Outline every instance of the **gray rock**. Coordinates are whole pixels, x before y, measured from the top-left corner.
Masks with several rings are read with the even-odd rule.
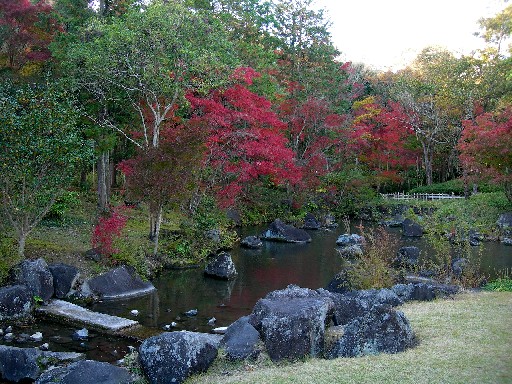
[[[512,246],[512,238],[504,238],[502,241],[503,244],[508,246]]]
[[[229,280],[235,278],[237,274],[236,268],[232,260],[231,255],[225,252],[222,252],[214,257],[207,265],[204,271],[205,275],[221,279]]]
[[[33,295],[29,288],[23,285],[15,285],[13,286],[0,287],[0,321],[23,318],[30,316],[33,307],[33,303],[32,301]]]
[[[338,222],[337,224],[336,219],[332,214],[328,213],[322,218],[322,226],[326,228],[337,228],[338,226]]]
[[[424,232],[422,227],[417,223],[416,223],[409,219],[405,219],[402,224],[402,233],[404,236],[411,237],[419,237],[423,236]]]
[[[127,384],[134,383],[135,380],[127,369],[119,367],[103,362],[88,360],[71,363],[69,366],[49,370],[41,375],[36,382],[36,384],[51,384],[55,383],[68,384],[88,384],[92,383],[99,384]]]
[[[504,229],[512,228],[512,212],[508,212],[500,215],[497,221],[497,224],[499,228]]]
[[[397,284],[391,288],[403,302],[414,300],[421,301],[430,301],[436,299],[436,294],[434,286],[424,283],[411,283],[407,284]]]
[[[336,275],[334,277],[328,284],[325,289],[331,292],[340,293],[346,293],[352,289],[352,285],[350,282],[349,273],[349,269],[345,268]]]
[[[101,299],[122,299],[144,295],[152,292],[156,289],[150,282],[146,282],[141,279],[131,267],[121,266],[92,279],[86,280],[82,286],[82,291],[83,295],[97,297]]]
[[[102,256],[101,252],[99,248],[94,248],[85,252],[85,257],[96,262],[100,262],[102,260]]]
[[[184,313],[186,316],[191,317],[196,316],[198,314],[198,310],[196,309],[192,309]]]
[[[77,281],[80,275],[76,267],[60,263],[58,264],[50,264],[49,269],[53,277],[55,296],[60,299],[66,298]]]
[[[341,234],[336,241],[336,245],[343,247],[346,247],[352,245],[362,245],[364,242],[364,237],[357,234]]]
[[[82,328],[84,329],[77,330],[74,332],[72,336],[73,340],[79,341],[80,340],[87,340],[89,336],[89,333],[87,329],[86,328]]]
[[[350,246],[341,247],[336,249],[336,250],[341,257],[344,258],[352,259],[361,257],[363,255],[363,251],[361,247],[358,245],[348,245]]]
[[[307,213],[304,219],[304,223],[302,227],[304,229],[313,230],[317,230],[321,228],[321,224],[312,213]]]
[[[20,348],[0,345],[0,377],[10,382],[33,381],[37,379],[45,369],[50,366],[57,365],[79,360],[84,358],[84,354],[74,353],[52,352],[42,351],[36,348]]]
[[[386,220],[382,223],[386,226],[394,228],[396,227],[400,227],[402,226],[405,219],[401,214],[396,214],[391,218],[387,220]]]
[[[250,358],[255,358],[259,355],[260,351],[257,347],[257,345],[260,340],[259,332],[249,323],[249,317],[247,316],[241,318],[230,325],[227,329],[221,343],[224,347],[228,358],[232,360],[244,360]]]
[[[323,355],[325,325],[330,322],[333,316],[334,305],[331,299],[322,295],[315,291],[291,286],[284,290],[272,292],[264,298],[257,302],[250,317],[249,321],[260,333],[270,358],[274,361],[299,359],[308,356],[314,357]]]
[[[405,246],[407,247],[402,247],[398,250],[396,258],[392,262],[394,267],[397,268],[413,269],[417,266],[419,262],[420,252],[419,248],[414,246]]]
[[[213,344],[209,335],[192,332],[173,332],[166,333],[146,339],[141,345],[139,349],[139,358],[144,371],[150,383],[182,383],[186,378],[195,373],[206,371],[216,357],[218,352],[217,347]]]
[[[25,260],[15,269],[15,279],[17,284],[26,285],[31,291],[33,295],[39,297],[46,302],[54,295],[53,275],[51,273],[45,260],[41,258],[34,261]]]
[[[467,259],[463,258],[457,258],[452,261],[452,271],[455,277],[459,278],[463,275],[464,271],[468,266],[469,265],[469,261]]]
[[[257,249],[262,248],[263,244],[259,237],[255,236],[247,236],[240,242],[241,247],[251,249]]]
[[[374,306],[372,310],[368,312],[362,317],[356,318],[344,327],[343,334],[339,340],[334,343],[331,349],[326,354],[327,358],[348,357],[354,357],[366,355],[373,355],[384,352],[387,353],[396,353],[404,351],[415,345],[415,337],[408,320],[402,312],[396,311],[388,306]]]
[[[334,309],[333,322],[335,326],[345,325],[347,324],[356,318],[360,317],[370,310],[369,303],[361,300],[360,299],[342,294],[332,292],[322,289],[316,290],[323,296],[329,297],[334,302]]]
[[[403,301],[399,298],[395,292],[390,289],[383,288],[381,289],[373,289],[352,291],[345,294],[345,296],[357,298],[363,302],[367,303],[367,308],[370,309],[375,306],[386,305],[393,306],[391,307],[402,305]]]
[[[274,241],[296,243],[306,243],[311,242],[311,238],[309,234],[305,231],[284,223],[280,220],[276,219],[269,227],[266,231],[260,235],[261,240]]]

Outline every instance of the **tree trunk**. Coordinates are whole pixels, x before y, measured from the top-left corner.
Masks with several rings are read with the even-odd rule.
[[[159,240],[159,236],[161,225],[163,213],[163,208],[161,204],[150,207],[150,231],[149,236],[150,240],[154,242],[154,247],[153,254],[156,255],[158,250]]]
[[[28,233],[24,231],[23,231],[19,233],[18,240],[18,254],[23,258],[24,258],[24,254],[27,236],[28,236]]]
[[[98,156],[97,167],[97,184],[98,204],[98,208],[99,212],[105,212],[109,211],[109,192],[110,188],[109,186],[110,182],[109,173],[109,151],[105,151]]]

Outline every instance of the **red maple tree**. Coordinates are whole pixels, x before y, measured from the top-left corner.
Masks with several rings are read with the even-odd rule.
[[[484,179],[490,179],[503,185],[508,199],[512,202],[512,109],[508,108],[507,110],[494,114],[490,113],[486,113],[479,116],[474,120],[468,120],[463,122],[464,129],[458,145],[462,165],[467,173],[468,177],[479,180]]]
[[[296,164],[293,151],[289,148],[285,133],[286,126],[273,111],[271,102],[247,89],[259,74],[250,68],[238,68],[232,76],[234,84],[228,88],[215,90],[205,97],[188,93],[187,98],[193,108],[193,115],[188,124],[201,126],[208,131],[207,147],[208,153],[203,165],[211,171],[209,186],[215,189],[221,206],[225,207],[235,204],[237,199],[246,198],[250,185],[257,183],[268,183],[275,186],[300,183],[301,177],[301,170]]]

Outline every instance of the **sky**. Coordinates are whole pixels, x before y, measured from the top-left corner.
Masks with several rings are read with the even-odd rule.
[[[472,35],[479,30],[478,20],[483,17],[492,17],[508,5],[504,0],[316,0],[316,7],[325,9],[332,24],[331,30],[333,43],[342,53],[341,59],[354,62],[362,62],[376,69],[385,70],[395,70],[404,67],[413,60],[422,49],[428,46],[438,46],[446,48],[456,54],[469,54],[476,49],[483,47],[483,39]]]

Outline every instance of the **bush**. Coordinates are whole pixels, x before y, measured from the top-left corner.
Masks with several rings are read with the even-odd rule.
[[[55,203],[54,203],[45,217],[45,219],[50,219],[55,220],[62,221],[65,215],[72,209],[80,205],[80,196],[78,192],[68,191],[58,198]]]
[[[371,229],[367,230],[360,226],[361,234],[365,240],[363,251],[363,255],[357,259],[353,266],[347,270],[347,277],[351,288],[356,289],[387,288],[392,286],[396,283],[399,273],[392,266],[392,262],[398,250],[398,241],[384,228]]]
[[[464,195],[464,183],[462,179],[455,179],[446,182],[433,184],[429,186],[421,186],[410,190],[409,193],[439,193],[460,195]],[[478,192],[483,193],[487,193],[503,191],[501,187],[497,185],[485,183],[478,183]],[[472,185],[470,185],[470,193],[472,189]]]
[[[7,281],[11,268],[13,267],[21,261],[21,257],[19,255],[17,251],[17,245],[15,240],[11,238],[4,237],[0,237],[0,285],[4,285]]]

